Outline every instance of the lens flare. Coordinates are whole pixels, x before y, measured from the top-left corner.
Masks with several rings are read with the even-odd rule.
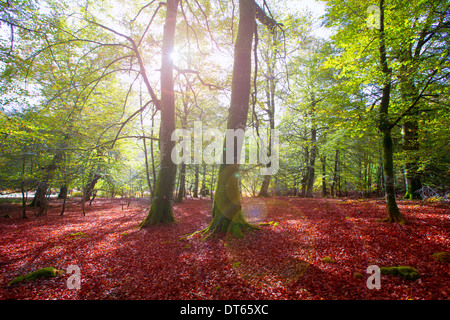
[[[244,216],[247,222],[251,223],[252,224],[257,224],[261,222],[266,218],[268,209],[264,200],[259,198],[250,198],[246,199],[244,198],[242,202],[242,208]]]

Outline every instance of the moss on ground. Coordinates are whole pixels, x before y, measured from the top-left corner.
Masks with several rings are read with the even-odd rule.
[[[433,257],[436,261],[441,262],[450,263],[450,253],[442,251],[443,252],[437,252],[432,254]]]
[[[323,258],[322,257],[322,261],[326,263],[333,263],[335,262],[334,259],[328,256],[327,256]]]
[[[409,266],[395,266],[393,267],[382,267],[380,268],[381,274],[399,276],[409,280],[416,280],[420,278],[420,273],[415,269]]]
[[[40,278],[47,277],[45,278],[55,277],[65,273],[63,270],[58,270],[52,267],[48,267],[46,268],[42,268],[22,276],[17,277],[12,280],[8,283],[8,286],[21,282],[26,281],[34,280],[38,278]]]

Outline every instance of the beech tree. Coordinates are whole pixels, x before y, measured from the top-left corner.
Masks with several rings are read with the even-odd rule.
[[[167,5],[162,44],[161,81],[161,123],[159,139],[160,153],[160,167],[154,190],[153,201],[148,215],[140,225],[141,228],[150,225],[173,222],[174,220],[172,208],[173,192],[175,184],[177,166],[171,159],[171,153],[176,143],[171,140],[172,133],[175,129],[175,104],[173,76],[173,59],[170,57],[174,49],[174,43],[177,13],[179,0],[168,0]]]
[[[227,129],[238,130],[242,130],[245,132],[249,107],[251,83],[252,57],[252,46],[256,25],[255,17],[262,23],[270,29],[276,28],[278,24],[271,18],[267,16],[263,10],[252,0],[239,0],[239,17],[238,30],[235,43],[230,106],[227,125]],[[227,138],[225,136],[222,160],[219,170],[212,212],[212,220],[206,231],[211,233],[222,232],[231,233],[240,236],[244,234],[242,232],[252,227],[244,218],[241,203],[241,195],[239,187],[239,163],[240,146],[234,144],[233,157],[233,163],[227,163],[226,150],[226,142]]]

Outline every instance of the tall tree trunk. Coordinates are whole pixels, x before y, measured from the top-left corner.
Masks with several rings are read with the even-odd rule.
[[[417,199],[421,196],[416,192],[422,188],[417,158],[417,153],[419,150],[419,124],[416,118],[412,117],[407,117],[402,127],[403,149],[406,155],[405,169],[406,187],[405,199]],[[408,71],[408,61],[410,58],[408,50],[404,50],[401,56],[401,62],[406,62],[401,65],[400,70],[400,93],[403,103],[410,105],[418,93],[415,84]],[[418,108],[416,105],[411,111],[411,113],[416,112]]]
[[[391,82],[391,71],[388,67],[386,55],[384,25],[384,0],[380,0],[380,31],[379,35],[380,39],[380,46],[379,44],[381,70],[384,76],[379,116],[379,129],[382,134],[383,158],[383,166],[385,177],[385,186],[386,198],[387,216],[385,221],[390,222],[404,223],[405,221],[398,208],[395,197],[394,178],[393,151],[393,142],[391,134],[391,129],[388,117],[388,112],[390,100]]]
[[[186,173],[186,165],[183,161],[180,165],[179,182],[178,192],[176,200],[176,202],[180,203],[182,202],[186,192],[185,193],[186,185],[185,179]]]
[[[152,138],[150,141],[150,151],[152,167],[153,186],[156,186],[156,177],[157,177],[156,173],[155,164],[154,145],[154,141]],[[154,116],[152,116],[151,123],[151,137],[153,137],[154,131]],[[154,190],[152,190],[152,200],[154,195]]]
[[[194,185],[193,194],[193,198],[198,198],[198,194],[199,180],[199,164],[194,164],[195,169],[194,174]]]
[[[149,166],[148,153],[146,140],[144,137],[143,140],[144,154],[146,173],[146,179],[150,194],[151,198],[153,198],[153,189],[152,184],[150,178],[150,171]],[[143,136],[145,136],[145,132],[143,122],[143,116],[142,111],[140,114],[140,118],[141,128]],[[142,93],[140,89],[139,102],[140,100],[140,108],[142,108]]]
[[[404,197],[406,199],[416,199],[421,198],[417,191],[422,188],[420,173],[418,171],[419,167],[417,161],[417,153],[419,149],[418,132],[418,122],[414,118],[414,120],[406,120],[402,127],[403,139],[403,149],[406,153],[405,173],[406,181],[406,193]]]
[[[200,196],[203,197],[207,196],[209,193],[209,191],[206,182],[206,164],[204,163],[201,165],[203,166],[202,183],[201,187]]]
[[[338,169],[338,165],[339,149],[336,149],[335,155],[334,166],[333,179],[330,193],[331,197],[335,197],[335,192],[337,181]]]
[[[227,129],[241,129],[245,131],[249,104],[251,72],[251,56],[253,35],[255,28],[255,5],[253,0],[239,0],[239,17],[238,32],[235,45],[232,84],[231,102],[227,126]],[[224,142],[223,163],[220,165],[212,212],[212,220],[206,231],[213,233],[220,232],[231,233],[238,236],[242,236],[245,229],[252,227],[245,220],[242,210],[239,186],[239,167],[237,155],[241,152],[234,147],[234,163],[226,163],[226,142]]]
[[[276,36],[274,33],[271,38],[272,42],[271,45],[272,49],[269,55],[268,68],[268,75],[266,92],[267,100],[267,107],[266,112],[269,118],[270,128],[269,138],[268,145],[268,156],[271,157],[272,139],[272,130],[275,129],[275,97],[276,85],[275,80],[276,56],[277,52],[276,48]],[[268,191],[272,175],[265,175],[258,196],[263,197],[269,197]],[[266,166],[269,168],[272,164],[269,162]]]
[[[370,198],[371,191],[372,185],[372,167],[373,167],[371,162],[368,162],[367,167],[368,174],[367,181],[367,188],[366,197],[369,198]]]
[[[22,204],[22,219],[26,219],[26,209],[27,193],[28,193],[25,189],[25,179],[26,159],[26,153],[24,150],[23,154],[22,165],[22,175],[21,184]]]
[[[376,192],[377,196],[381,196],[381,190],[384,190],[383,179],[383,175],[382,162],[382,160],[380,165],[377,165],[377,183]]]
[[[309,175],[309,168],[310,170],[309,163],[309,154],[310,154],[308,146],[306,146],[303,148],[304,152],[304,168],[302,173],[301,184],[301,190],[300,197],[304,198],[306,195],[306,191],[307,183]]]
[[[210,193],[210,197],[211,201],[213,199],[215,194],[214,190],[215,180],[214,178],[215,174],[215,164],[212,164],[211,171],[210,188],[211,192]]]
[[[178,0],[168,0],[165,21],[162,44],[161,84],[161,118],[160,137],[159,137],[161,156],[160,167],[154,191],[154,195],[150,210],[146,218],[140,224],[140,228],[150,225],[156,225],[162,223],[169,223],[174,221],[172,206],[173,193],[176,177],[177,166],[171,159],[171,152],[175,145],[175,142],[171,140],[172,133],[175,129],[175,110],[173,68],[173,61],[171,58],[174,48],[174,41],[175,35]]]
[[[181,203],[186,194],[186,163],[183,161],[180,166],[180,170],[178,182],[178,187],[177,185],[178,191],[176,197],[176,202]],[[188,104],[184,97],[182,98],[183,102],[183,111],[181,116],[179,116],[181,123],[181,127],[183,130],[187,130],[187,124],[189,111],[188,110]]]
[[[312,104],[311,113],[311,149],[309,161],[309,173],[307,177],[307,181],[306,198],[313,198],[313,190],[315,178],[315,164],[317,149],[316,145],[317,141],[316,137],[317,133],[314,116],[316,103],[314,94],[312,91],[311,96],[311,106]]]
[[[306,186],[306,197],[308,198],[312,198],[313,196],[313,190],[315,179],[315,168],[316,150],[315,141],[314,144],[312,148],[311,149],[310,160]],[[314,135],[315,137],[315,132]]]
[[[326,172],[326,157],[324,156],[321,157],[322,169],[322,197],[327,197],[328,194],[327,191]]]

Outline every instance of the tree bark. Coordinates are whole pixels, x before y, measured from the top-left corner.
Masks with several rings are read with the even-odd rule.
[[[322,197],[327,197],[328,193],[327,190],[326,173],[326,157],[324,156],[321,157],[322,169]]]
[[[276,87],[275,78],[276,56],[277,52],[276,47],[276,37],[274,33],[271,38],[272,42],[271,44],[272,48],[271,53],[270,51],[271,56],[268,62],[268,69],[267,90],[266,94],[267,98],[267,107],[266,112],[269,118],[270,127],[270,131],[268,145],[268,156],[271,157],[272,143],[272,130],[275,129],[275,95]],[[270,193],[268,193],[270,182],[272,175],[265,175],[258,196],[261,197],[268,197]],[[271,165],[270,161],[267,165],[268,169]]]
[[[302,173],[301,184],[301,190],[300,197],[304,198],[306,195],[306,191],[307,183],[309,175],[309,168],[310,170],[309,163],[309,154],[310,154],[308,146],[306,146],[303,148],[304,154],[304,168]],[[305,138],[307,135],[307,133],[305,133]]]
[[[406,182],[406,192],[404,198],[407,199],[416,199],[421,198],[417,191],[422,188],[421,179],[420,173],[418,171],[419,167],[417,162],[417,153],[419,150],[418,131],[419,129],[417,120],[413,119],[409,119],[405,121],[402,127],[403,139],[403,149],[406,154],[405,172]],[[405,102],[406,101],[410,100],[405,98]]]
[[[333,179],[331,187],[330,194],[331,197],[335,197],[335,189],[337,181],[338,169],[338,163],[339,153],[339,149],[336,149],[335,155],[334,166]]]
[[[88,201],[90,200],[94,190],[96,184],[101,177],[101,175],[99,174],[95,174],[92,178],[84,188],[84,201]]]
[[[185,193],[186,185],[185,181],[186,171],[186,165],[183,161],[180,165],[179,182],[178,194],[177,195],[176,202],[180,203],[182,202],[186,192]]]
[[[395,197],[394,178],[393,153],[393,143],[391,135],[391,129],[388,117],[388,112],[390,100],[391,82],[391,71],[388,67],[386,55],[384,27],[384,0],[380,0],[380,29],[379,38],[380,42],[379,46],[381,70],[384,76],[379,116],[379,129],[382,134],[383,156],[383,166],[385,177],[386,206],[387,210],[387,216],[384,220],[388,222],[404,223],[405,221],[398,208]]]
[[[227,126],[228,129],[241,129],[245,131],[249,106],[251,71],[251,58],[253,34],[255,29],[255,5],[253,0],[239,0],[239,17],[238,32],[235,45],[232,84],[231,102]],[[223,163],[220,165],[212,212],[213,217],[211,223],[205,231],[213,234],[217,232],[231,233],[237,236],[242,236],[244,231],[251,227],[245,220],[242,210],[241,203],[241,197],[239,187],[239,166],[237,156],[239,149],[234,147],[234,163],[226,163],[226,144],[224,141]]]
[[[62,187],[61,185],[60,191],[58,195],[58,199],[66,199],[67,197],[68,192],[68,188],[67,185],[63,185]]]
[[[156,225],[162,223],[170,223],[174,221],[172,206],[173,192],[175,184],[177,167],[171,158],[171,152],[175,145],[175,142],[171,140],[172,133],[175,129],[175,110],[173,68],[173,61],[171,58],[174,48],[174,43],[176,24],[177,10],[179,0],[168,0],[165,21],[162,44],[161,84],[161,112],[160,143],[161,158],[159,171],[154,191],[154,195],[150,210],[146,218],[141,222],[140,227],[145,227],[149,225]]]
[[[311,129],[311,139],[312,145],[309,160],[309,167],[307,179],[306,192],[306,197],[308,198],[312,198],[313,196],[313,190],[315,178],[315,170],[316,150],[317,150],[316,145],[316,128],[313,126]]]
[[[152,184],[150,178],[150,174],[148,156],[147,146],[146,139],[144,138],[143,140],[144,154],[146,173],[146,179],[150,194],[151,198],[153,198],[153,189]],[[141,125],[142,133],[145,136],[145,132],[143,122],[143,115],[141,111],[140,116],[140,121]],[[140,97],[139,95],[140,104],[140,108],[142,108],[142,95],[140,90]]]
[[[199,164],[194,164],[195,171],[194,172],[194,181],[193,198],[198,198],[198,194],[199,180]]]
[[[311,124],[311,150],[309,160],[309,169],[307,178],[307,182],[306,197],[311,199],[313,196],[313,190],[315,179],[315,164],[317,149],[316,142],[317,144],[317,131],[314,116],[315,118],[315,109],[316,103],[315,96],[314,92],[311,92],[311,110],[310,114]]]

